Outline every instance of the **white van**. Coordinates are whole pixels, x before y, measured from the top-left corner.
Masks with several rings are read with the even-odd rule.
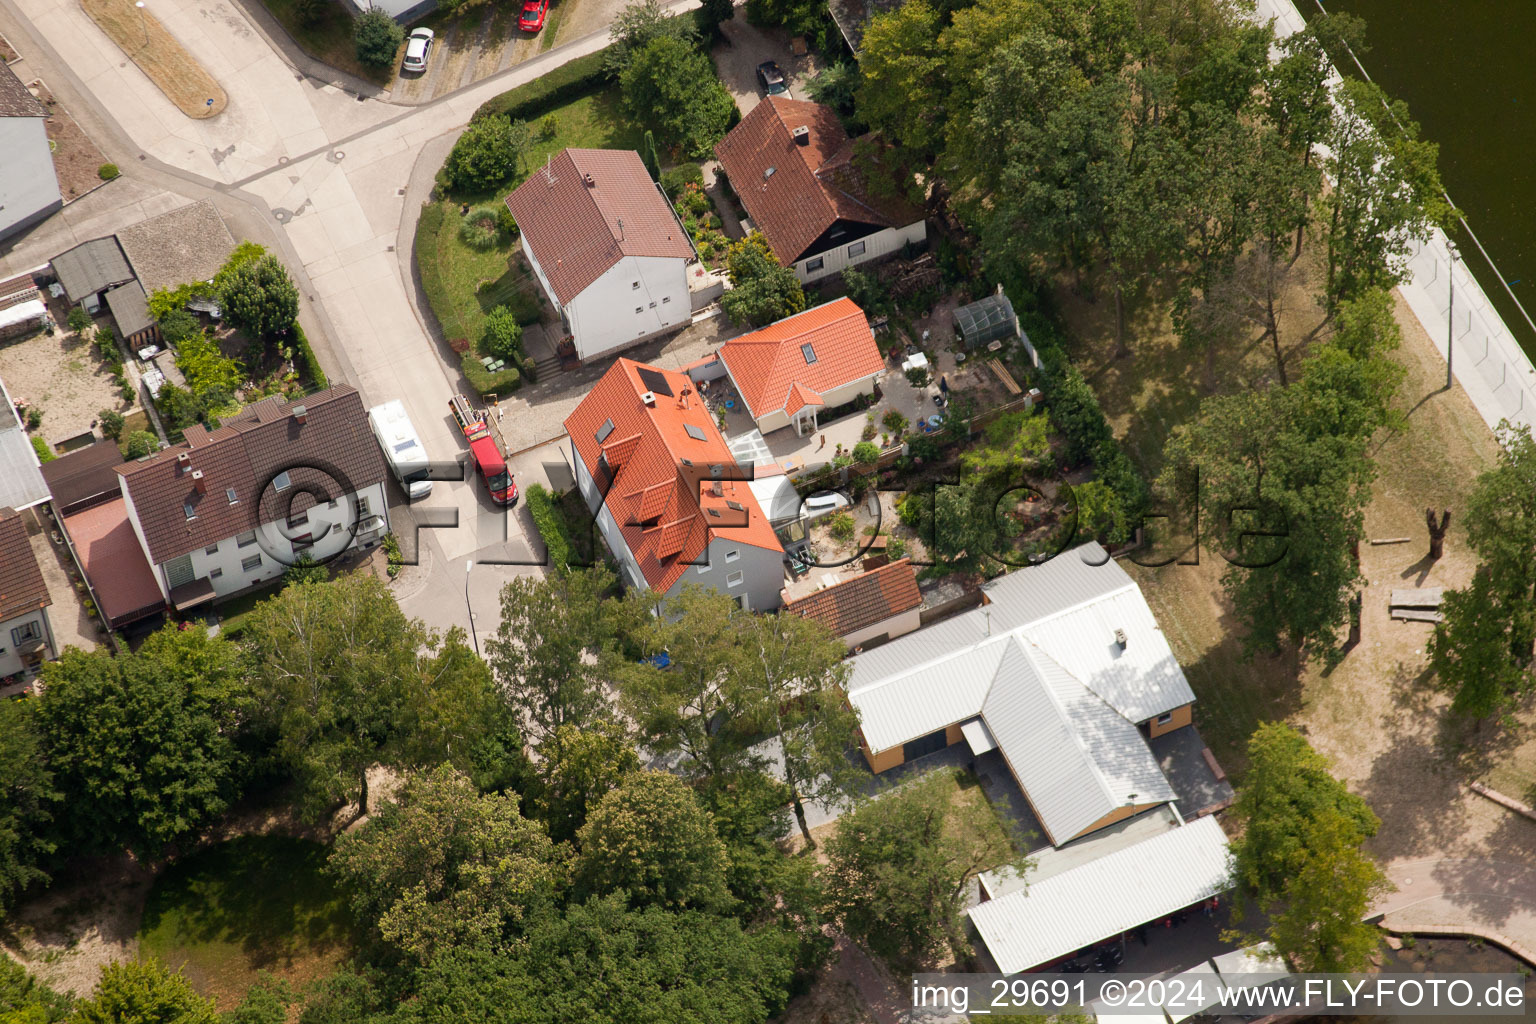
[[[432,483],[428,476],[429,459],[400,400],[393,400],[370,409],[368,415],[371,428],[382,449],[389,467],[412,501],[421,500],[432,492]]]

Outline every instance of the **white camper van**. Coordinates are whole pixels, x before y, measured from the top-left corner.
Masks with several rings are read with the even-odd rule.
[[[412,501],[420,500],[432,492],[432,483],[428,477],[428,457],[401,401],[397,399],[374,407],[368,413],[371,429],[379,442],[391,471],[407,492]]]

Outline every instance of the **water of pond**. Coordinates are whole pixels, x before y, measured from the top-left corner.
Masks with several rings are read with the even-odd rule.
[[[1446,188],[1521,303],[1536,318],[1536,130],[1536,62],[1530,58],[1530,40],[1536,37],[1536,4],[1527,0],[1479,0],[1457,3],[1440,0],[1320,0],[1329,11],[1347,11],[1365,19],[1368,51],[1360,56],[1366,72],[1391,95],[1407,102],[1425,137],[1440,144],[1440,168]],[[1452,235],[1484,290],[1526,352],[1536,358],[1536,333],[1519,312],[1495,273],[1459,227]],[[1318,0],[1295,0],[1308,18],[1318,11]]]

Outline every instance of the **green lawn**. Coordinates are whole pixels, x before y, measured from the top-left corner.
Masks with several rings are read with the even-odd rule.
[[[638,148],[644,132],[626,121],[619,109],[617,89],[606,89],[580,98],[550,111],[557,129],[553,137],[536,141],[525,156],[522,175],[490,195],[456,196],[425,211],[417,228],[416,253],[424,290],[447,339],[475,342],[482,332],[486,312],[498,305],[509,305],[527,322],[534,312],[539,288],[529,272],[517,269],[514,258],[520,247],[516,240],[489,250],[476,250],[459,240],[462,203],[501,203],[521,179],[544,165],[547,159],[566,148]]]
[[[173,969],[182,969],[198,990],[216,999],[222,1009],[236,1004],[261,970],[300,984],[328,975],[354,946],[354,926],[343,897],[323,873],[327,849],[315,842],[279,836],[243,836],[194,854],[169,866],[156,880],[148,896],[139,933],[140,955],[157,957]]]
[[[352,36],[354,20],[342,6],[343,0],[334,0],[323,4],[321,14],[313,24],[303,24],[297,15],[298,0],[262,0],[267,9],[301,48],[313,58],[338,69],[381,86],[387,86],[394,76],[394,68],[376,68],[364,65],[357,60]]]

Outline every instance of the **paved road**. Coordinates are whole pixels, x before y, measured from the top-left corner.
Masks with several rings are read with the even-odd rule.
[[[369,404],[401,398],[434,458],[457,458],[465,448],[447,410],[447,397],[463,388],[452,353],[435,341],[417,311],[409,255],[415,220],[433,172],[476,108],[487,99],[607,44],[607,30],[589,34],[428,104],[407,109],[383,102],[339,78],[325,82],[289,65],[243,10],[227,0],[148,0],[160,20],[201,59],[230,95],[229,109],[206,122],[182,116],[71,0],[0,0],[0,12],[26,23],[17,44],[79,95],[105,151],[125,169],[129,185],[140,177],[182,195],[218,195],[221,209],[238,212],[237,233],[276,245],[294,270],[307,299],[304,318],[330,373],[357,386]],[[440,483],[425,504],[400,517],[457,521],[458,528],[425,530],[421,558],[434,568],[402,606],[434,626],[466,625],[464,561],[531,563],[527,513],[501,514],[475,483]],[[478,565],[470,575],[469,597],[482,632],[497,621],[495,594],[502,579],[538,568],[526,565]],[[102,210],[90,223],[113,226],[111,210]],[[691,10],[698,0],[676,0],[671,10]]]
[[[1390,861],[1384,870],[1398,889],[1378,903],[1375,909],[1385,914],[1383,923],[1394,932],[1421,934],[1475,935],[1499,944],[1529,962],[1536,963],[1536,868],[1521,864],[1489,859],[1431,857]]]

